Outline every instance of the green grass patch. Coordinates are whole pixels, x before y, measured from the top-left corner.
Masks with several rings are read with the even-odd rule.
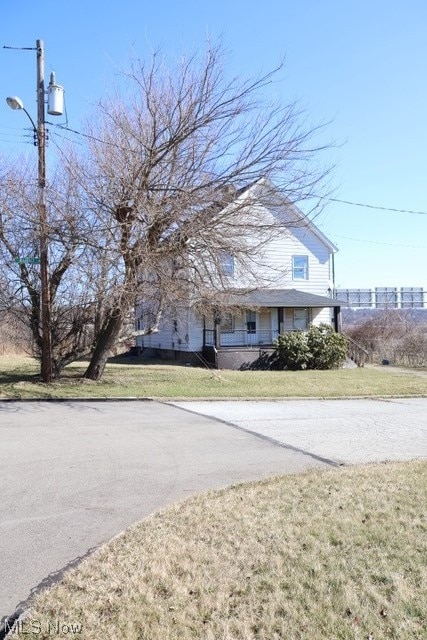
[[[219,371],[196,367],[188,367],[149,361],[111,362],[107,365],[103,379],[97,383],[81,378],[88,363],[75,363],[66,368],[61,380],[50,385],[39,383],[39,362],[31,358],[5,356],[0,358],[0,398],[14,397],[24,399],[61,398],[90,398],[141,397],[164,398],[234,398],[335,397],[378,396],[427,396],[427,373],[419,370],[402,370],[391,367],[371,367],[322,371],[237,371],[225,370]]]
[[[49,638],[55,623],[81,625],[80,637],[90,640],[110,638],[129,640],[272,640],[379,639],[410,640],[427,638],[427,462],[421,461],[312,472],[237,486],[196,497],[154,515],[114,539],[65,576],[64,581],[38,597],[27,619],[28,638]],[[37,633],[30,633],[35,621]]]

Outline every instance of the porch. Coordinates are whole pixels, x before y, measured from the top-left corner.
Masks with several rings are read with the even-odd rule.
[[[262,353],[273,351],[275,339],[284,332],[307,330],[310,324],[332,324],[336,332],[341,330],[340,311],[341,302],[328,297],[292,290],[258,290],[243,294],[238,294],[228,306],[227,310],[219,309],[209,319],[205,317],[203,329],[203,353],[206,358],[222,368],[238,368],[258,359]],[[222,367],[220,361],[225,360]]]
[[[258,290],[243,294],[236,295],[236,304],[225,309],[220,309],[210,318],[205,318],[203,330],[203,347],[228,348],[240,347],[247,348],[269,346],[273,345],[279,334],[290,331],[307,330],[310,324],[328,323],[332,325],[336,331],[340,331],[340,302],[332,298],[312,294],[295,290]]]

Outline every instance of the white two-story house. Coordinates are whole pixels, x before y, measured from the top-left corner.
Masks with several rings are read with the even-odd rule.
[[[213,293],[211,310],[204,305],[202,310],[196,305],[183,300],[177,308],[165,315],[159,326],[158,332],[137,339],[137,344],[146,356],[161,357],[192,363],[206,361],[219,368],[237,368],[246,367],[259,358],[261,353],[272,350],[275,339],[282,332],[307,329],[310,324],[330,323],[338,332],[340,328],[340,301],[333,298],[334,284],[334,255],[338,248],[297,208],[278,195],[270,207],[260,196],[260,206],[255,204],[267,181],[261,180],[239,193],[238,198],[247,198],[252,206],[257,206],[264,221],[270,219],[279,224],[274,234],[260,249],[254,241],[253,252],[257,254],[256,267],[249,277],[247,271],[231,253],[221,256],[221,266],[227,285],[222,294]]]

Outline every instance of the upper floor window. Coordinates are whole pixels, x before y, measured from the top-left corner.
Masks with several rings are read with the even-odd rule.
[[[234,256],[225,252],[220,255],[219,261],[222,275],[232,277],[234,276]]]
[[[292,275],[293,279],[301,279],[308,280],[308,256],[304,255],[294,255],[292,258]]]

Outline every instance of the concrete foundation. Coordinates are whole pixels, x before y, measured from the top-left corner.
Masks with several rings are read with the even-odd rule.
[[[216,350],[212,347],[207,347],[201,352],[187,352],[168,349],[161,349],[149,348],[142,351],[141,357],[145,359],[162,359],[175,362],[181,364],[187,364],[193,366],[209,366],[213,368],[237,370],[263,368],[262,364],[265,359],[273,353],[273,348],[249,348],[245,347],[239,348],[229,348]]]

